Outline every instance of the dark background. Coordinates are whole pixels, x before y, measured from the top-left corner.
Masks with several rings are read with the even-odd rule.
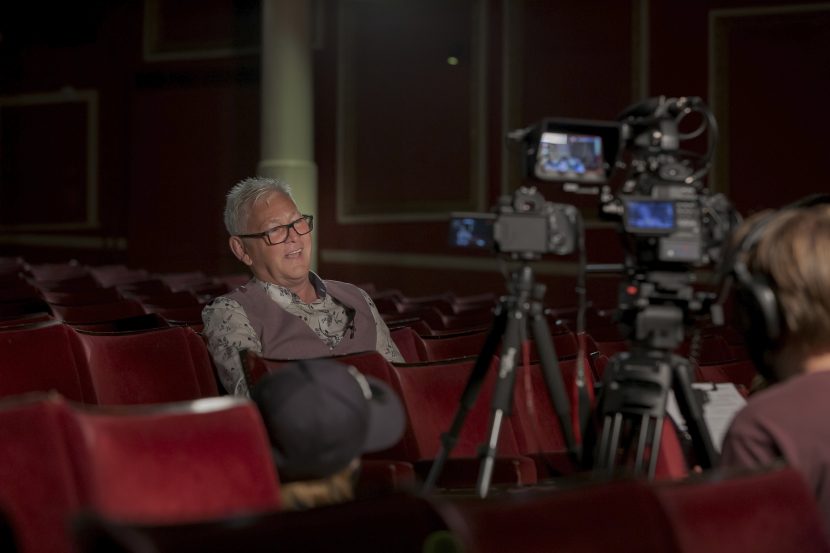
[[[520,183],[518,160],[505,146],[504,133],[548,116],[610,120],[631,103],[648,96],[702,96],[718,116],[721,138],[709,185],[729,196],[742,214],[781,205],[806,194],[824,190],[830,83],[830,12],[826,5],[764,1],[352,0],[314,1],[314,134],[318,175],[317,236],[320,273],[326,277],[397,288],[414,295],[452,290],[461,294],[503,289],[492,255],[453,251],[446,245],[448,211],[485,209]],[[225,193],[236,181],[254,174],[260,157],[260,3],[252,0],[100,0],[81,2],[5,2],[0,9],[0,255],[21,255],[31,262],[78,260],[90,264],[122,263],[161,272],[201,270],[214,275],[243,270],[229,252],[221,215]],[[588,257],[591,262],[621,261],[614,227],[595,221],[595,199],[567,195],[551,185],[541,186],[546,199],[578,204],[589,220]],[[553,303],[572,302],[574,259],[549,258],[538,265]],[[593,277],[589,289],[598,302],[613,302],[613,277]]]

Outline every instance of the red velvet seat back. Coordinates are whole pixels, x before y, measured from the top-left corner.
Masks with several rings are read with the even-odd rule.
[[[67,524],[69,517],[79,509],[79,501],[63,431],[67,408],[60,397],[41,394],[33,394],[0,401],[0,510],[5,512],[13,529],[20,550],[27,553],[67,553],[71,550]]]
[[[279,507],[279,485],[263,423],[253,403],[246,400],[224,397],[160,406],[73,409],[68,422],[67,434],[82,500],[88,506],[109,517],[125,520],[159,522],[178,522]]]
[[[144,314],[144,310],[138,302],[130,299],[124,299],[106,303],[83,305],[52,305],[51,307],[56,317],[70,324],[75,323],[79,324],[106,321],[111,321]]]
[[[640,482],[621,481],[608,484],[592,485],[564,491],[529,492],[489,498],[484,500],[454,500],[439,503],[439,509],[450,528],[459,539],[465,551],[474,551],[480,553],[529,553],[561,551],[571,553],[661,553],[675,551],[673,540],[666,518],[652,492]]]
[[[434,459],[438,452],[441,434],[447,431],[460,405],[461,396],[473,366],[473,360],[417,365],[391,366],[395,380],[405,406],[409,422],[403,441],[410,447],[413,455],[411,460]],[[491,402],[496,376],[496,366],[490,366],[475,404],[468,414],[456,445],[452,452],[452,457],[476,457],[478,446],[486,441],[489,426]],[[510,419],[505,419],[501,429],[498,451],[500,455],[513,456],[518,455],[519,451]]]
[[[0,329],[0,397],[35,391],[43,391],[54,390],[68,398],[79,401],[95,402],[95,395],[87,376],[83,352],[72,328],[55,321],[29,326]]]
[[[399,328],[390,329],[390,336],[404,359],[407,363],[414,363],[428,360],[424,348],[424,342],[414,329],[408,326],[403,326]]]
[[[464,357],[477,356],[479,355],[485,344],[489,331],[481,331],[467,332],[454,335],[429,337],[424,337],[422,340],[427,361],[438,361]]]
[[[97,402],[102,405],[152,403],[179,401],[214,396],[218,394],[212,367],[204,342],[192,329],[184,327],[172,327],[144,332],[119,334],[101,334],[77,333],[86,357],[92,383],[96,392]]]
[[[739,551],[750,551],[754,553],[769,553],[785,551],[804,553],[830,552],[816,503],[800,474],[792,468],[771,471],[709,480],[677,482],[655,485],[654,490],[670,520],[681,552],[733,553]]]

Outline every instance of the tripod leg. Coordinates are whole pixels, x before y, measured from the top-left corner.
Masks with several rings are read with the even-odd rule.
[[[578,446],[574,436],[571,415],[571,405],[566,391],[558,361],[552,341],[549,326],[545,317],[541,312],[541,303],[532,308],[532,333],[540,356],[541,366],[551,403],[557,415],[568,450],[574,455],[578,457]]]
[[[504,416],[510,414],[516,373],[516,359],[520,351],[522,339],[522,329],[527,321],[520,311],[508,313],[498,373],[493,396],[492,413],[487,442],[483,447],[481,464],[476,488],[480,497],[486,497],[490,485],[499,436]]]
[[[446,461],[455,445],[468,413],[475,403],[495,353],[504,333],[507,320],[507,309],[505,305],[500,305],[483,347],[477,358],[469,378],[462,393],[458,409],[448,431],[441,436],[441,447],[432,465],[422,488],[423,493],[429,493],[434,487]]]

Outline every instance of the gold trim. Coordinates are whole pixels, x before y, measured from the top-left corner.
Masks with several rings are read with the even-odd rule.
[[[709,87],[708,91],[709,105],[718,123],[719,135],[715,158],[715,165],[708,177],[710,191],[728,194],[730,187],[729,178],[729,161],[730,157],[729,146],[729,113],[727,108],[729,100],[728,76],[729,72],[728,59],[728,36],[730,20],[738,18],[830,11],[830,3],[819,3],[815,4],[783,5],[774,6],[718,9],[710,11],[708,23],[708,75]]]
[[[0,96],[0,114],[4,106],[33,106],[49,104],[74,103],[85,103],[87,115],[85,136],[87,151],[86,170],[86,217],[84,221],[56,224],[52,223],[9,225],[0,225],[0,230],[19,230],[28,231],[45,230],[94,230],[100,227],[98,201],[98,173],[99,153],[98,149],[99,137],[99,125],[98,108],[99,98],[97,90],[91,89],[84,89],[78,90],[68,87],[56,92],[23,94],[11,96]]]
[[[181,61],[188,61],[214,59],[231,58],[244,55],[256,54],[260,49],[256,46],[240,48],[211,48],[199,49],[198,46],[190,49],[164,51],[160,50],[159,21],[159,0],[144,0],[142,39],[142,59],[146,62]]]
[[[349,4],[354,4],[358,0],[344,0],[338,3],[338,55],[337,62],[338,84],[336,136],[337,174],[336,192],[337,198],[337,223],[344,224],[398,222],[420,222],[445,220],[449,211],[480,211],[486,208],[487,187],[485,182],[486,166],[486,59],[488,35],[487,0],[475,0],[471,15],[473,19],[471,43],[472,77],[470,81],[470,93],[473,128],[469,129],[471,137],[471,173],[469,187],[470,196],[465,200],[435,204],[424,202],[422,206],[414,207],[411,202],[399,202],[389,205],[386,213],[361,213],[352,196],[352,191],[349,187],[355,180],[351,144],[346,141],[347,129],[354,127],[354,114],[351,108],[353,89],[348,63],[354,58],[346,31],[350,21]],[[411,211],[394,211],[409,207]]]
[[[426,269],[500,273],[502,266],[498,258],[494,256],[489,258],[432,254],[397,253],[361,250],[327,249],[321,251],[321,261],[336,264],[381,266]],[[537,261],[532,264],[536,273],[541,274],[567,276],[577,276],[579,269],[578,262],[552,261]]]
[[[127,247],[127,239],[122,237],[112,237],[65,235],[27,234],[16,234],[12,235],[0,235],[0,244],[20,246],[53,247],[98,250],[114,250],[125,251]]]

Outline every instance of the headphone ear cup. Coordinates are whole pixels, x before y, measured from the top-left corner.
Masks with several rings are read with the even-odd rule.
[[[748,351],[759,372],[768,380],[777,380],[766,354],[775,349],[782,333],[780,309],[774,292],[765,278],[760,275],[753,275],[747,278],[743,274],[744,278],[739,278],[736,296],[740,310],[739,317],[740,325],[744,333]]]

